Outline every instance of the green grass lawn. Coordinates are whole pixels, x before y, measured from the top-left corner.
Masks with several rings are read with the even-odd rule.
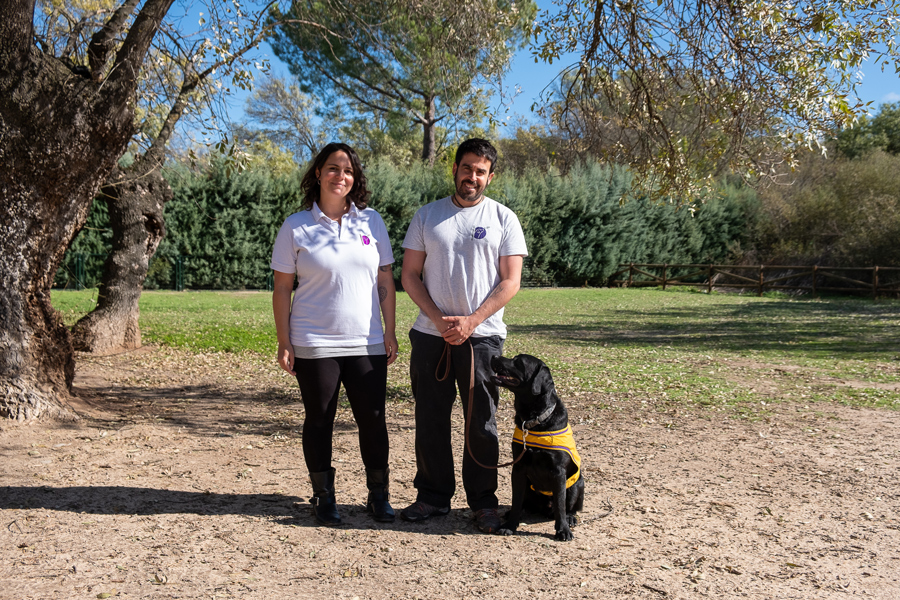
[[[784,401],[833,401],[863,406],[900,407],[900,302],[891,300],[840,299],[793,299],[641,289],[524,289],[510,302],[504,318],[510,328],[504,354],[528,353],[541,357],[551,368],[562,394],[600,393],[608,404],[624,399],[715,407],[729,406],[758,412],[765,403]],[[265,355],[274,354],[275,334],[271,314],[271,294],[263,292],[144,292],[141,301],[141,326],[144,341],[204,352],[252,352]],[[54,291],[53,303],[69,325],[93,307],[97,291]],[[398,336],[401,346],[401,361],[410,352],[406,334],[418,311],[405,294],[398,295]],[[392,369],[392,385],[403,387],[404,369]]]

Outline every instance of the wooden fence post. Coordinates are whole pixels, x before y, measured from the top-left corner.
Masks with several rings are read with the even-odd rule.
[[[633,280],[634,264],[635,263],[631,262],[629,268],[628,287],[632,287]]]
[[[814,265],[813,267],[812,290],[812,294],[814,298],[816,295],[816,289],[817,269],[817,265]]]
[[[713,266],[712,264],[709,265],[708,274],[708,294],[710,294],[711,296],[712,288]]]
[[[763,269],[764,269],[763,265],[760,265],[759,272],[758,297],[759,296],[760,298],[763,294],[763,284],[764,278]]]
[[[872,285],[873,301],[877,300],[878,282],[878,266],[875,266],[873,272],[873,283]]]

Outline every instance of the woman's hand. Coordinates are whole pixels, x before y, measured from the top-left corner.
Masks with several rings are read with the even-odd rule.
[[[398,342],[395,334],[391,333],[385,333],[384,338],[384,343],[387,356],[387,365],[392,364],[396,360],[398,353]]]
[[[274,317],[278,347],[276,359],[281,368],[292,375],[297,375],[293,369],[294,357],[293,347],[290,342],[290,325],[291,307],[293,286],[295,277],[294,273],[285,273],[274,270],[274,287],[272,299]]]
[[[294,358],[295,358],[294,353],[293,346],[289,344],[282,344],[280,343],[278,348],[277,359],[279,366],[284,370],[293,376],[296,376],[296,372],[293,370]]]

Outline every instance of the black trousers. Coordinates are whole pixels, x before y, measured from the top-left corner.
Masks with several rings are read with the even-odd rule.
[[[409,335],[412,345],[410,364],[412,390],[416,404],[415,408],[417,473],[414,480],[418,500],[439,507],[448,507],[456,487],[451,439],[451,415],[458,389],[462,402],[463,416],[467,413],[471,355],[468,343],[451,347],[452,371],[445,381],[438,381],[435,373],[445,346],[443,338],[412,330]],[[498,387],[491,382],[490,358],[502,354],[503,339],[497,336],[482,338],[470,338],[475,358],[474,406],[472,412],[472,422],[469,427],[471,449],[478,461],[486,465],[497,465],[499,457],[499,440],[495,417],[499,399]],[[497,490],[498,473],[496,469],[486,469],[479,466],[472,460],[467,451],[463,449],[462,479],[468,505],[474,510],[498,507]]]
[[[388,467],[389,445],[385,416],[385,405],[387,370],[387,357],[383,355],[365,355],[314,359],[295,359],[294,366],[305,410],[302,443],[305,461],[309,472],[322,472],[331,468],[333,431],[340,386],[343,382],[359,432],[359,445],[363,463],[367,469],[381,470]]]

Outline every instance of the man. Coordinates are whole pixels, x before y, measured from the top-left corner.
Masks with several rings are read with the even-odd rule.
[[[404,288],[421,311],[409,335],[412,345],[410,364],[412,390],[415,400],[417,474],[414,481],[418,500],[400,513],[406,521],[418,521],[447,514],[456,488],[451,441],[451,413],[458,386],[465,416],[468,412],[471,360],[475,357],[474,397],[468,442],[476,461],[466,452],[463,458],[462,478],[468,504],[474,513],[478,528],[489,534],[500,529],[497,496],[497,470],[477,465],[498,465],[499,445],[495,416],[500,394],[491,379],[490,358],[501,354],[507,330],[502,319],[504,305],[519,291],[523,257],[528,254],[520,222],[511,210],[484,195],[484,191],[493,178],[497,150],[484,139],[469,139],[458,147],[453,168],[456,193],[418,209],[402,244],[405,249],[401,280]],[[436,372],[447,344],[452,365],[452,376],[439,381]]]

